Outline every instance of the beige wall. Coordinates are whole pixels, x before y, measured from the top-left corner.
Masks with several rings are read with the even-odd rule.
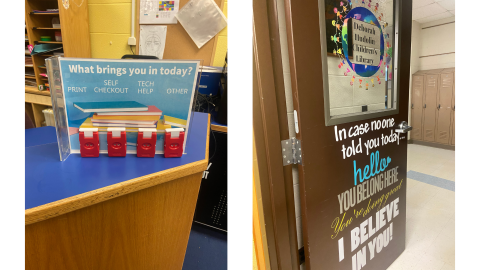
[[[420,70],[427,70],[444,68],[455,67],[455,54],[450,54],[425,57],[420,57],[431,55],[455,52],[455,17],[448,18],[421,24],[415,21],[412,21],[412,33],[411,56],[410,73],[411,75]],[[411,123],[411,112],[409,109],[409,123]],[[411,82],[412,76],[410,76],[410,87],[409,92],[411,93]],[[411,94],[409,98],[409,108],[411,105]],[[408,139],[410,139],[410,134],[408,134]]]
[[[439,20],[427,23],[421,25],[420,37],[419,56],[423,56],[447,53],[455,52],[455,17]],[[423,57],[419,59],[419,70],[425,70],[445,68],[455,67],[455,53],[428,57]]]

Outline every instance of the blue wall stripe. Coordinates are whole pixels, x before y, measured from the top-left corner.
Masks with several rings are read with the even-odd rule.
[[[415,180],[429,184],[442,188],[453,191],[455,191],[455,182],[453,181],[437,177],[410,170],[410,171],[407,172],[407,177],[411,179]]]

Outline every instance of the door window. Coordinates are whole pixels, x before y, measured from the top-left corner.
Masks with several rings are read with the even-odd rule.
[[[394,114],[398,114],[397,101],[396,73],[397,69],[396,47],[398,31],[396,21],[395,6],[397,1],[391,0],[319,0],[322,58],[325,110],[325,120],[327,126]]]

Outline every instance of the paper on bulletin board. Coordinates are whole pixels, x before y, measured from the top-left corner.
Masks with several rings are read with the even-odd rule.
[[[176,24],[177,20],[175,16],[179,9],[179,4],[180,0],[166,1],[140,0],[140,8],[139,12],[140,24]]]
[[[212,0],[191,0],[186,4],[185,4],[181,10],[175,15],[186,31],[198,47],[200,48],[224,28],[227,26],[227,19],[216,3]]]
[[[166,38],[167,26],[149,25],[140,25],[139,55],[149,55],[158,57],[159,59],[163,59],[163,54],[164,54]]]

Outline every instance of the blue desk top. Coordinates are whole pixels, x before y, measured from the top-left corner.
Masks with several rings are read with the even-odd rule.
[[[46,127],[27,129],[25,131],[25,147],[29,147],[34,146],[51,143],[57,143],[57,140],[55,127],[48,126]]]
[[[129,154],[125,157],[110,157],[106,154],[101,154],[99,158],[83,158],[78,154],[72,154],[64,161],[60,162],[55,130],[50,127],[37,128],[25,130],[25,210],[108,186],[132,179],[205,159],[206,142],[208,123],[208,114],[195,112],[194,115],[186,148],[187,153],[180,158],[166,158],[162,155],[157,155],[153,158],[137,158],[136,155]]]

